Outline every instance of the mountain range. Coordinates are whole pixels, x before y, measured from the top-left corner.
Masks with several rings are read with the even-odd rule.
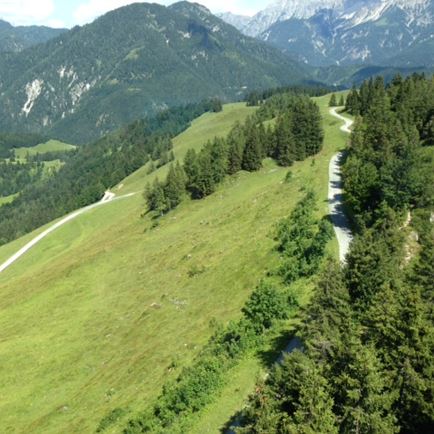
[[[67,29],[55,29],[43,26],[17,26],[15,27],[9,23],[0,19],[0,52],[19,52],[24,49],[40,43],[43,43],[67,31]]]
[[[370,64],[400,67],[419,66],[434,67],[434,0],[278,0],[251,18],[224,14],[220,16],[246,34],[268,42],[302,62],[315,66]]]
[[[299,82],[309,76],[304,67],[270,45],[247,36],[213,15],[209,10],[197,4],[182,2],[167,7],[156,4],[137,3],[110,12],[88,25],[74,28],[49,41],[18,53],[6,53],[0,60],[0,130],[41,132],[72,143],[83,143],[94,139],[128,122],[167,107],[196,101],[209,97],[218,97],[222,99],[236,99],[253,89],[274,87]]]

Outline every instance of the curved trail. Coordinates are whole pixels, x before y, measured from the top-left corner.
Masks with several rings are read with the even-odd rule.
[[[333,157],[330,163],[329,170],[329,188],[328,199],[331,218],[339,245],[339,255],[341,263],[344,263],[346,256],[349,251],[352,238],[351,228],[347,217],[344,210],[344,198],[342,177],[341,170],[342,161],[344,156],[344,152],[340,152]],[[340,127],[340,130],[346,133],[351,133],[352,120],[337,113],[337,108],[331,108],[329,113],[333,116],[345,122],[343,126]]]
[[[4,271],[43,239],[56,230],[70,221],[90,210],[95,208],[109,203],[113,201],[133,196],[135,193],[128,194],[123,196],[115,197],[115,194],[107,191],[101,201],[78,210],[68,215],[56,223],[51,226],[40,234],[34,238],[19,250],[7,260],[2,264],[0,266],[0,273]]]

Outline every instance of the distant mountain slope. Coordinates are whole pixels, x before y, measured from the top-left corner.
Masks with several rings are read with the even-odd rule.
[[[316,66],[363,64],[393,65],[399,67],[434,66],[434,0],[278,0],[250,20],[248,24],[244,24],[241,30],[249,35],[255,36],[280,48],[298,60]]]
[[[56,39],[18,54],[6,56],[0,60],[0,129],[33,131],[49,133],[69,142],[78,143],[86,142],[132,120],[165,107],[198,100],[212,96],[233,99],[251,89],[272,87],[301,81],[310,78],[304,67],[293,61],[276,49],[239,33],[236,29],[214,16],[203,6],[182,2],[167,8],[156,4],[138,3],[115,10],[81,28],[77,27]]]
[[[43,43],[67,31],[67,29],[55,29],[43,26],[20,26],[14,27],[9,23],[0,19],[0,52],[19,52],[24,49],[40,43]]]

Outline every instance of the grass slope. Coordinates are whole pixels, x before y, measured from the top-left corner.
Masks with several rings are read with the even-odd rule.
[[[14,151],[16,158],[22,159],[26,159],[27,155],[46,154],[44,153],[63,151],[67,151],[74,150],[76,147],[72,145],[64,143],[60,141],[56,140],[49,140],[48,142],[39,144],[33,147],[28,147],[16,148]]]
[[[140,218],[145,204],[140,194],[95,209],[64,226],[44,240],[0,276],[0,327],[2,334],[0,345],[0,432],[21,433],[92,433],[100,419],[116,407],[128,408],[131,414],[156,398],[167,378],[176,376],[181,368],[192,360],[212,333],[211,318],[224,322],[238,317],[241,308],[259,278],[277,259],[270,234],[273,224],[288,214],[301,196],[300,187],[310,185],[324,198],[319,214],[327,213],[327,169],[330,155],[344,144],[344,135],[339,132],[335,120],[326,117],[327,136],[325,149],[312,166],[312,159],[295,165],[293,182],[289,185],[282,182],[287,171],[267,160],[261,172],[251,174],[243,173],[227,180],[215,194],[201,201],[185,201],[179,208],[162,219],[160,225],[152,229],[153,223],[147,216]],[[243,120],[253,109],[236,104],[227,106],[222,113],[204,115],[175,140],[175,154],[178,159],[191,147],[198,148],[217,134],[225,135],[235,120]],[[164,174],[165,168],[147,176],[145,166],[114,189],[120,193],[141,192],[147,181]],[[216,427],[225,422],[245,396],[250,386],[244,382],[243,391],[230,408],[222,407],[212,424]],[[41,230],[0,248],[0,261],[4,260]],[[251,371],[247,362],[248,369],[237,374],[240,378]],[[329,100],[320,99],[324,111]],[[170,369],[174,361],[177,368]]]

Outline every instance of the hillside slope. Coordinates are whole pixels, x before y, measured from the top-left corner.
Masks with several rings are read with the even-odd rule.
[[[274,223],[288,214],[302,194],[300,188],[310,184],[325,200],[327,196],[327,169],[330,155],[340,146],[335,134],[328,133],[326,146],[319,156],[293,166],[294,180],[290,185],[283,182],[287,169],[278,168],[269,160],[260,172],[251,174],[243,173],[227,180],[212,196],[200,201],[188,201],[162,219],[157,227],[148,216],[141,218],[145,203],[140,194],[93,210],[61,228],[36,246],[0,276],[0,304],[3,313],[0,323],[5,338],[0,345],[4,361],[0,383],[4,398],[0,413],[0,430],[11,432],[58,433],[85,433],[94,431],[100,419],[116,407],[126,408],[132,414],[157,397],[164,380],[177,375],[180,369],[196,355],[214,330],[208,324],[213,317],[222,322],[238,317],[242,305],[265,270],[278,259],[269,235]],[[227,106],[222,113],[204,115],[174,141],[176,158],[182,158],[189,147],[199,149],[208,138],[226,134],[236,120],[242,120],[255,109],[236,104]],[[123,181],[114,191],[118,194],[141,192],[146,182],[154,177],[144,167]],[[43,229],[0,248],[0,263]],[[319,210],[321,216],[328,211],[325,201]],[[161,179],[164,175],[165,166],[156,173]]]
[[[182,1],[167,8],[157,4],[137,3],[112,11],[86,26],[74,28],[57,39],[15,55],[11,54],[0,58],[0,130],[23,130],[43,132],[70,143],[86,142],[129,122],[161,109],[213,97],[236,100],[249,89],[266,88],[302,81],[310,77],[305,68],[284,55],[280,51],[252,38],[246,37],[199,5]]]
[[[0,19],[0,52],[18,52],[37,44],[46,42],[49,40],[54,38],[67,31],[67,29],[55,29],[43,26],[13,26],[9,23]]]

